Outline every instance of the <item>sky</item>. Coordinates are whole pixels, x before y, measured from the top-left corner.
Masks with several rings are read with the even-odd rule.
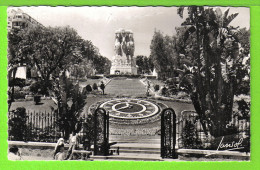
[[[169,35],[171,36],[175,34],[175,28],[181,25],[184,20],[177,15],[177,7],[54,7],[42,6],[40,7],[18,7],[42,24],[47,27],[49,26],[53,27],[58,26],[69,26],[77,30],[78,34],[85,40],[91,40],[94,45],[99,49],[100,54],[110,59],[114,56],[115,31],[120,28],[132,30],[134,34],[135,48],[135,56],[140,55],[150,56],[150,44],[155,30],[160,30],[165,35]],[[250,12],[249,8],[240,7],[236,8],[231,7],[229,13],[230,14],[238,12],[239,14],[231,23],[230,25],[243,27],[250,28]],[[222,11],[226,11],[227,7],[221,7]],[[8,10],[17,8],[11,6]],[[188,14],[184,14],[184,18]]]

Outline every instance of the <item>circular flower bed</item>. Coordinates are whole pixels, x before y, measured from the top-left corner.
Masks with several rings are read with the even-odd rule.
[[[111,104],[111,108],[116,109],[113,107],[113,103],[109,103],[119,101],[123,103],[121,107],[120,103],[121,110],[114,113],[110,115],[109,121],[110,123],[126,125],[142,124],[151,123],[157,121],[161,119],[161,111],[167,107],[165,104],[151,100],[143,99],[138,99],[126,98],[120,99],[116,98],[118,99],[110,99],[97,102],[93,104],[89,107],[88,112],[90,114],[94,114],[95,110],[99,107],[105,107],[105,110],[113,110],[106,107],[108,103]],[[147,108],[154,106],[155,109],[150,111],[148,109],[147,113],[151,112],[151,114],[145,114],[145,112],[141,113],[140,112],[136,112],[137,116],[127,117],[127,116],[123,116],[120,114],[125,114],[127,115],[127,113],[123,113],[123,111],[128,111],[126,110],[130,108],[126,108],[128,103],[126,102],[126,104],[123,102],[128,101],[130,102],[129,107],[131,106],[132,102],[136,101],[139,104],[147,104]],[[120,105],[115,103],[115,106]],[[135,115],[132,113],[128,113],[133,115]]]

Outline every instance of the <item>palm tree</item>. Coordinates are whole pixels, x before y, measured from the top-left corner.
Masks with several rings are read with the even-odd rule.
[[[229,15],[229,8],[223,14],[220,8],[215,9],[208,7],[207,8],[203,7],[192,6],[187,8],[188,16],[181,26],[185,26],[186,30],[182,36],[185,48],[184,52],[181,56],[180,62],[182,65],[182,69],[177,70],[181,73],[181,81],[180,85],[189,92],[195,109],[199,116],[201,123],[206,134],[208,130],[212,136],[220,136],[235,132],[233,127],[228,125],[232,118],[233,99],[237,86],[237,64],[241,59],[239,56],[239,43],[236,35],[239,29],[229,26],[230,22],[239,14],[237,13]],[[178,9],[178,14],[183,17],[184,6]]]

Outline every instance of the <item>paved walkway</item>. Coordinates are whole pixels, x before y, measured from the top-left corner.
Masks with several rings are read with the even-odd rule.
[[[120,96],[127,96],[144,97],[146,94],[146,87],[138,80],[140,79],[133,79],[123,78],[121,79],[114,79],[106,86],[105,91],[106,94]]]

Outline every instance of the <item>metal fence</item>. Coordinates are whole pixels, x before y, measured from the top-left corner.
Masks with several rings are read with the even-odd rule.
[[[183,141],[184,135],[184,129],[188,121],[192,122],[194,126],[194,131],[196,135],[197,140],[201,142],[201,147],[204,148],[210,148],[210,147],[213,142],[215,138],[214,137],[210,135],[209,130],[207,135],[206,135],[200,122],[198,118],[198,114],[194,111],[190,111],[184,110],[183,112],[182,110],[180,117],[177,119],[176,124],[176,142],[178,146],[178,148],[187,148],[184,143]],[[236,115],[232,117],[231,125],[237,130],[237,133],[231,135],[235,138],[237,139],[241,138],[245,139],[246,138],[250,138],[250,124],[249,119],[243,119]]]
[[[58,114],[55,112],[48,112],[26,112],[25,121],[26,122],[23,130],[24,134],[23,133],[22,139],[17,139],[15,135],[12,132],[12,126],[8,125],[8,140],[21,140],[25,141],[44,142],[57,142],[58,138],[62,137],[62,133],[59,130],[57,123]],[[198,114],[194,111],[185,111],[187,110],[181,112],[181,116],[176,120],[176,145],[180,148],[188,148],[184,144],[183,139],[184,129],[186,125],[187,121],[186,120],[192,121],[194,125],[194,129],[197,135],[197,139],[202,142],[201,147],[205,148],[209,147],[214,139],[210,134],[206,135],[203,129],[201,124],[198,120]],[[240,119],[238,116],[234,116],[231,123],[235,126],[238,131],[239,132],[234,135],[238,138],[243,138],[250,137],[250,124],[249,120],[244,119]],[[13,112],[8,112],[8,121],[12,120],[18,116]],[[79,135],[84,136],[85,134],[84,130],[82,130]],[[83,114],[83,121],[87,116]]]
[[[8,140],[22,140],[27,141],[48,142],[56,142],[58,138],[62,135],[58,132],[57,119],[58,115],[54,112],[37,112],[33,111],[35,112],[26,112],[26,116],[24,117],[25,121],[25,126],[22,127],[26,128],[20,131],[21,132],[23,133],[21,138],[17,138],[14,134],[16,132],[12,131],[12,128],[16,125],[10,126],[10,122],[9,124],[8,129],[9,134],[8,136]],[[19,116],[13,112],[9,112],[8,114],[8,118],[9,122],[13,120],[15,124],[19,124],[19,119],[17,119],[15,122],[15,118],[19,118],[17,117]],[[19,134],[19,129],[18,128],[18,132]]]

